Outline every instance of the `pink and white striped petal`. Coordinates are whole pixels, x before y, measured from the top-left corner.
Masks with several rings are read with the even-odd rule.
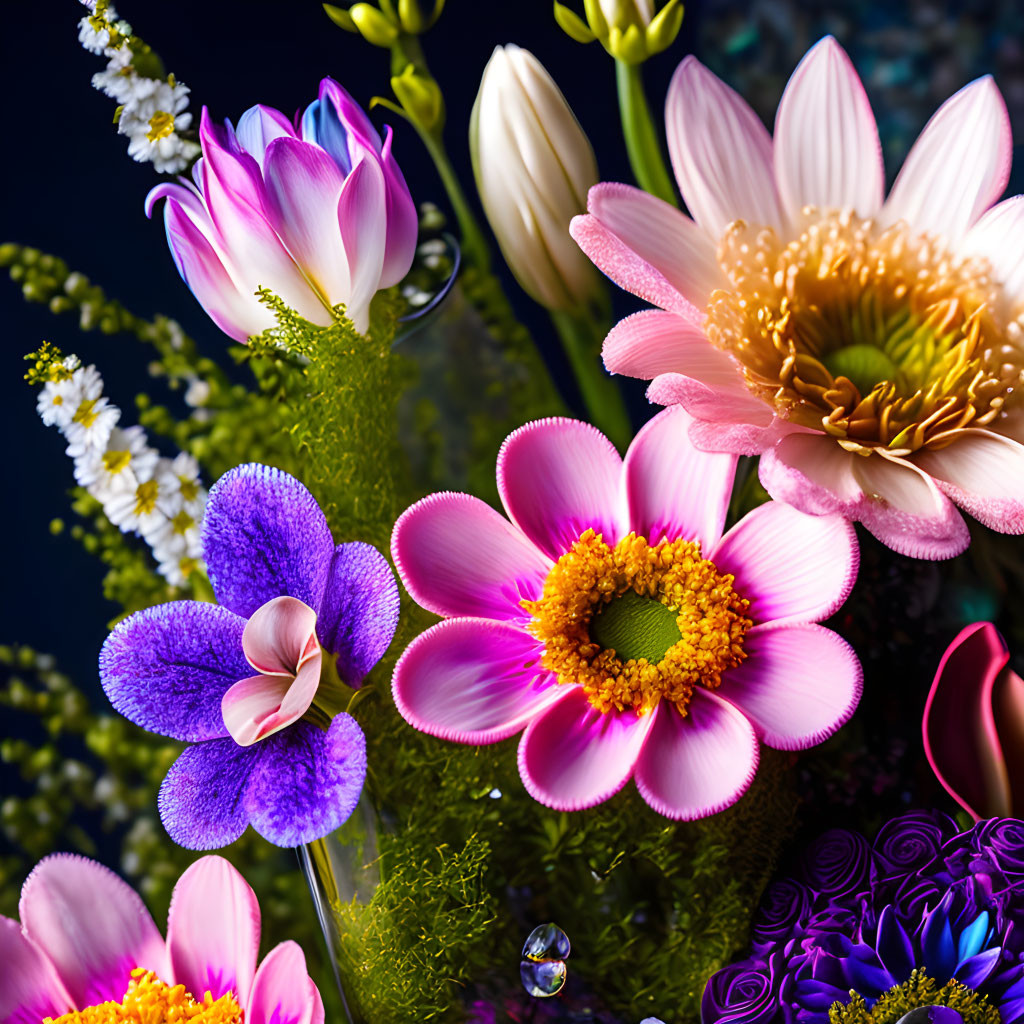
[[[0,915],[0,962],[3,966],[3,982],[0,986],[0,1019],[6,1024],[36,1024],[48,1017],[57,1018],[75,1008],[53,966],[40,949],[25,936],[18,921]]]
[[[960,239],[1001,195],[1008,181],[1012,156],[1012,138],[1009,118],[1004,101],[991,76],[986,76],[967,85],[944,103],[928,122],[907,157],[882,211],[881,217],[884,224],[904,220],[917,231],[940,234],[953,241]]]
[[[293,724],[308,710],[319,686],[323,651],[318,647],[314,655],[304,663],[294,677],[258,675],[239,680],[228,689],[222,699],[221,709],[225,727],[236,742],[242,746],[249,746]]]
[[[721,537],[736,469],[736,455],[702,452],[694,447],[689,438],[690,416],[681,407],[672,407],[658,414],[643,427],[630,446],[625,459],[626,490],[630,529],[654,544],[678,539],[697,540],[704,552],[711,550]]]
[[[316,633],[316,612],[301,600],[287,595],[269,600],[257,609],[247,621],[242,634],[242,647],[247,661],[259,674],[292,677],[302,665],[316,654],[319,649]]]
[[[296,942],[288,940],[277,945],[266,956],[256,972],[248,1004],[245,1008],[245,1024],[313,1024],[319,1001],[318,991],[309,976],[303,951]]]
[[[597,429],[583,422],[561,418],[549,418],[528,423],[510,434],[500,449],[497,464],[497,480],[500,497],[511,519],[538,548],[551,558],[558,559],[589,528],[602,535],[606,543],[613,547],[626,531],[624,502],[621,491],[622,461],[611,442]]]
[[[827,36],[809,50],[789,80],[777,112],[774,136],[774,166],[780,197],[792,223],[797,220],[803,207],[810,204],[825,209],[852,209],[865,219],[876,215],[884,198],[884,168],[877,126],[865,90],[847,54],[832,36]]]
[[[399,283],[409,271],[413,260],[418,238],[418,220],[417,211],[400,168],[392,154],[392,129],[388,125],[381,151],[381,165],[385,182],[387,227],[385,249],[378,287],[383,290]]]
[[[387,200],[384,174],[378,162],[367,155],[358,161],[346,179],[336,206],[337,223],[344,248],[350,290],[333,301],[345,300],[347,314],[357,331],[364,334],[369,326],[369,305],[380,284],[387,242],[387,233],[381,231],[381,225],[385,223]]]
[[[862,694],[863,678],[861,666],[850,645],[835,633],[817,624],[754,627],[743,640],[747,659],[725,674],[720,694],[740,709],[753,725],[761,741],[770,747],[783,750],[801,750],[817,745],[840,728],[852,716]]]
[[[198,997],[209,990],[215,999],[230,991],[243,1007],[247,1002],[256,969],[260,934],[260,909],[255,893],[238,871],[221,856],[204,856],[192,864],[180,877],[175,885],[168,916],[167,945],[171,963],[171,979]]]
[[[711,691],[696,688],[685,717],[669,702],[662,701],[654,713],[654,723],[636,766],[636,784],[643,798],[658,813],[675,820],[695,820],[715,814],[736,803],[749,787],[755,775],[759,759],[758,743],[753,727],[738,709]]]
[[[845,601],[855,581],[859,559],[859,551],[852,525],[840,516],[810,516],[786,504],[773,500],[753,510],[731,529],[709,556],[720,572],[734,573],[736,592],[750,601],[749,615],[754,623],[815,622],[832,615]]]
[[[552,563],[524,534],[485,502],[470,495],[446,492],[428,496],[410,507],[396,522],[392,536],[392,556],[403,583],[418,605],[442,616],[475,616],[497,619],[522,619],[527,616],[520,601],[538,599]]]
[[[771,428],[775,421],[773,408],[749,392],[743,385],[738,372],[733,368],[729,370],[723,362],[709,353],[701,363],[693,362],[687,372],[661,374],[653,380],[646,394],[650,401],[663,405],[680,404],[697,419],[719,424],[738,424],[761,431]],[[710,384],[696,377],[696,373],[707,373]]]
[[[112,1000],[120,1002],[129,984],[132,969],[139,967],[150,970],[162,978],[168,977],[168,958],[165,943],[140,897],[122,879],[95,861],[71,854],[54,854],[40,861],[24,883],[19,906],[19,916],[26,935],[41,948],[58,973],[74,1005],[81,1007]]]
[[[258,104],[244,112],[239,119],[235,132],[238,141],[244,150],[254,158],[262,169],[266,149],[274,139],[282,137],[296,138],[296,133],[293,125],[279,110]]]
[[[541,665],[542,644],[522,630],[505,623],[476,618],[452,618],[431,627],[409,645],[394,668],[393,693],[398,711],[414,728],[449,741],[486,745],[513,735],[566,692]]]
[[[784,219],[775,184],[771,136],[749,105],[731,88],[690,55],[681,62],[670,83],[666,103],[666,129],[671,162],[685,203],[694,219],[716,243],[729,223],[741,218],[753,224],[781,229]]]
[[[981,257],[990,263],[997,279],[1003,286],[1012,311],[1016,312],[1024,301],[1024,196],[1018,195],[1003,201],[992,207],[981,217],[967,233],[958,249],[959,253],[966,256]]]
[[[1014,534],[1024,533],[1024,445],[1008,437],[979,429],[965,431],[946,447],[937,451],[920,453],[915,458],[915,465],[935,480],[939,488],[959,506],[984,525],[999,532]]]
[[[526,789],[540,803],[555,810],[572,811],[592,807],[608,799],[622,789],[632,775],[638,757],[651,730],[654,714],[639,716],[631,709],[601,713],[589,703],[581,687],[571,686],[562,698],[533,719],[521,739],[518,752],[519,771]]]
[[[687,216],[665,201],[633,186],[616,183],[600,183],[590,188],[587,199],[587,211],[642,260],[658,272],[696,308],[705,309],[712,290],[726,286],[727,281],[717,261],[715,247],[710,237]]]

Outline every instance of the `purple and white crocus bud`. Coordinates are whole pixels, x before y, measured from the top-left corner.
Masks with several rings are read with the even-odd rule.
[[[159,199],[165,199],[164,216],[169,246],[180,274],[213,321],[240,343],[274,325],[273,315],[256,297],[257,288],[268,288],[303,317],[322,326],[332,322],[331,308],[341,302],[358,332],[368,330],[370,301],[378,290],[398,283],[410,269],[417,240],[417,212],[402,174],[392,154],[392,132],[388,127],[383,141],[361,108],[338,83],[327,77],[321,83],[318,97],[294,123],[276,109],[258,105],[247,110],[236,124],[215,125],[204,108],[200,128],[202,155],[193,168],[193,182],[164,183],[151,190],[145,203],[148,216]]]

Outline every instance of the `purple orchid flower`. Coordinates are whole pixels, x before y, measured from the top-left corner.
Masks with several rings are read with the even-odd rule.
[[[193,167],[194,182],[164,183],[151,190],[145,203],[148,216],[159,199],[167,199],[164,212],[168,243],[180,274],[213,321],[240,343],[274,325],[273,315],[255,296],[256,288],[266,286],[303,317],[322,326],[332,323],[331,307],[342,302],[357,331],[367,331],[370,303],[377,290],[397,284],[410,269],[417,238],[417,211],[393,153],[390,127],[383,140],[359,105],[336,81],[325,77],[315,100],[295,125],[281,112],[258,104],[243,113],[236,127],[215,125],[204,107],[200,128],[202,156]]]
[[[203,549],[218,604],[182,600],[145,609],[123,620],[108,637],[100,656],[101,683],[116,710],[143,728],[190,744],[171,767],[159,791],[159,812],[170,837],[188,849],[214,849],[235,841],[250,823],[266,839],[280,846],[300,845],[330,833],[349,817],[359,797],[366,774],[365,736],[351,715],[337,714],[326,731],[305,718],[321,685],[321,670],[335,655],[338,677],[357,688],[391,643],[399,613],[399,591],[389,564],[373,546],[358,542],[335,545],[323,513],[309,491],[291,475],[260,464],[246,464],[227,472],[211,489],[203,525]]]

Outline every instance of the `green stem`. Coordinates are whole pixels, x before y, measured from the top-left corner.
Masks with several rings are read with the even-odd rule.
[[[665,164],[658,133],[654,124],[643,87],[641,65],[628,63],[616,59],[616,78],[621,121],[628,155],[633,173],[640,187],[646,191],[672,204],[676,203],[672,179]]]
[[[604,370],[599,359],[600,345],[605,333],[591,319],[572,313],[551,310],[550,314],[579,387],[587,412],[592,422],[623,452],[632,438],[632,430],[621,394],[615,382]]]

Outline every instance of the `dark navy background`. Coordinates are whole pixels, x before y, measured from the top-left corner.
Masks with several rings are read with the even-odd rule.
[[[229,342],[204,315],[174,271],[159,221],[147,222],[141,207],[146,193],[159,179],[150,165],[134,164],[112,122],[115,103],[89,86],[105,60],[80,49],[76,25],[85,10],[76,0],[45,0],[6,9],[0,44],[3,144],[0,237],[56,253],[142,317],[159,311],[178,319],[205,352],[226,361]],[[769,124],[785,80],[807,46],[830,30],[850,49],[881,120],[890,179],[905,148],[940,101],[976,75],[992,70],[1010,105],[1017,139],[1024,137],[1023,15],[1019,3],[834,3],[752,0],[703,4],[693,0],[677,44],[645,67],[649,96],[659,116],[671,71],[686,52],[694,52],[748,96]],[[102,567],[67,534],[51,536],[48,523],[55,517],[70,519],[67,496],[72,468],[57,430],[44,427],[34,412],[35,391],[24,383],[22,355],[46,339],[98,366],[127,423],[135,422],[133,396],[143,388],[164,399],[160,384],[145,375],[148,351],[130,337],[79,334],[73,317],[53,317],[45,307],[23,303],[16,284],[0,278],[2,425],[3,596],[0,643],[22,642],[57,656],[58,664],[99,697],[94,662],[115,608],[101,597]],[[362,102],[388,91],[388,54],[331,25],[316,0],[209,0],[205,3],[122,0],[117,10],[163,58],[168,69],[189,86],[194,114],[206,103],[216,119],[236,116],[257,101],[291,112],[312,100],[322,75],[334,75]],[[552,22],[550,0],[451,0],[438,26],[423,39],[429,63],[444,88],[448,109],[447,143],[454,162],[469,190],[473,189],[465,133],[480,74],[494,45],[516,42],[534,51],[558,81],[594,144],[603,178],[631,181],[619,130],[612,62],[597,43],[582,47],[565,37]],[[395,150],[416,199],[443,202],[441,186],[414,132],[394,117]],[[544,347],[553,344],[547,317],[508,282],[513,301]],[[616,295],[617,311],[624,314],[640,306],[632,297]]]

